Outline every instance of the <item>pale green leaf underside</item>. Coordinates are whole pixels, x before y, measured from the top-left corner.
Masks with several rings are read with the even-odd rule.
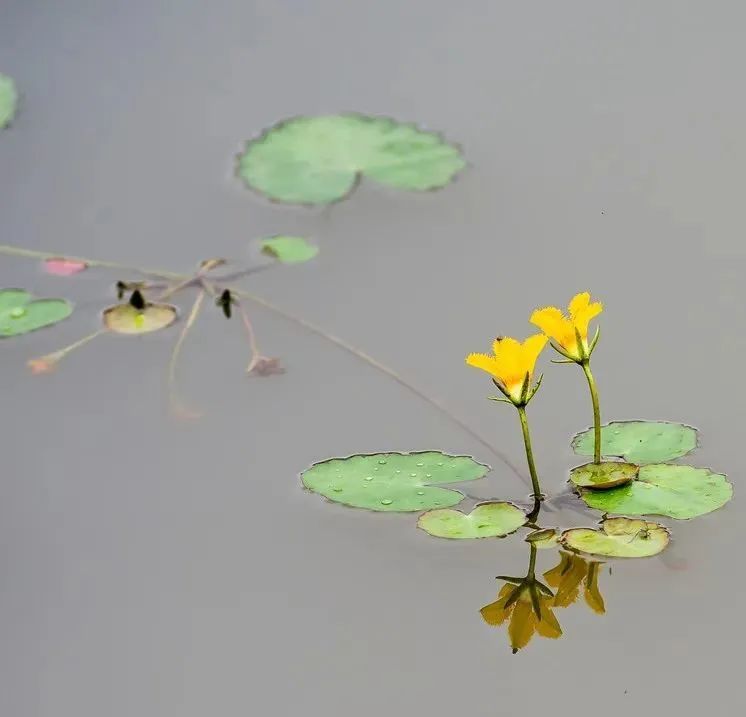
[[[444,187],[466,164],[459,150],[434,133],[421,130],[410,124],[401,124],[391,119],[353,114],[341,115],[298,117],[277,124],[248,145],[238,161],[238,174],[248,186],[276,201],[297,204],[323,205],[342,199],[353,189],[360,174],[393,188],[422,191]]]
[[[645,464],[666,462],[683,456],[695,449],[697,445],[697,429],[682,424],[659,421],[623,421],[610,423],[602,427],[601,453],[606,456],[619,456],[632,463]],[[589,429],[574,437],[572,444],[574,451],[580,455],[593,456],[594,441],[593,430]]]
[[[440,509],[428,511],[419,517],[418,527],[433,536],[442,538],[455,539],[470,539],[503,537],[513,532],[526,523],[527,517],[523,511],[511,503],[507,502],[492,502],[479,505],[468,514],[452,509]]]
[[[378,511],[410,512],[442,507],[448,507],[458,504],[465,497],[456,490],[436,487],[440,484],[474,480],[483,477],[491,469],[468,456],[453,456],[435,451],[415,453],[384,453],[369,455],[356,455],[346,458],[334,458],[315,464],[300,475],[304,486],[332,501],[354,507]]]
[[[9,337],[24,334],[56,323],[66,318],[72,313],[73,307],[69,302],[61,299],[33,299],[32,295],[23,290],[15,289],[2,289],[0,293],[0,337]]]
[[[276,259],[282,263],[300,263],[305,262],[315,257],[319,251],[318,247],[314,246],[309,243],[302,237],[289,236],[275,236],[262,240],[260,245],[264,253]]]
[[[618,488],[600,492],[586,490],[582,491],[582,498],[589,507],[605,512],[633,515],[660,515],[678,519],[690,519],[713,511],[725,505],[732,498],[733,488],[725,476],[706,469],[677,465],[660,464],[643,466],[636,481]]]
[[[605,557],[634,558],[650,557],[659,553],[668,545],[670,537],[668,531],[661,525],[640,520],[619,517],[603,520],[600,529],[576,528],[564,531],[560,540],[565,547],[581,552]]]
[[[14,81],[10,77],[0,74],[0,130],[9,125],[14,118],[17,106],[18,96]]]

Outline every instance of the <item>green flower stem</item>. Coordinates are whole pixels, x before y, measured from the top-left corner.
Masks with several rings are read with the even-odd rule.
[[[534,460],[528,423],[525,406],[517,406],[521,424],[527,459],[535,498],[542,499],[543,495],[539,482]]]
[[[593,408],[594,426],[594,464],[601,464],[601,424],[599,398],[597,386],[591,371],[589,359],[585,359],[580,364],[587,379],[590,391]]]

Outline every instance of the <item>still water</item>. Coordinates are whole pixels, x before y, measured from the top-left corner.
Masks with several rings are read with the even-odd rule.
[[[315,262],[255,274],[242,285],[369,352],[439,399],[521,466],[524,457],[514,410],[484,400],[490,382],[462,364],[466,352],[486,349],[496,333],[525,336],[529,311],[588,289],[605,302],[602,340],[594,357],[605,419],[660,418],[696,425],[702,437],[691,462],[727,473],[735,483],[736,499],[718,513],[673,525],[675,542],[663,558],[613,563],[598,570],[607,614],[596,614],[582,601],[557,612],[564,634],[560,640],[537,639],[513,656],[504,627],[488,627],[478,611],[497,598],[496,574],[524,575],[530,549],[521,539],[443,542],[414,529],[413,516],[368,514],[325,502],[300,489],[298,473],[317,459],[357,452],[436,449],[473,454],[495,470],[467,490],[475,496],[526,499],[527,486],[462,430],[385,375],[275,314],[251,309],[264,351],[282,359],[288,373],[263,379],[244,376],[248,348],[238,326],[207,310],[185,345],[178,385],[203,418],[178,422],[168,412],[164,375],[176,331],[134,339],[103,337],[67,359],[53,375],[30,376],[23,363],[92,331],[120,273],[93,269],[72,279],[44,275],[33,260],[0,257],[0,283],[75,300],[74,317],[54,328],[1,342],[3,467],[0,488],[0,713],[20,717],[246,714],[370,715],[631,714],[644,710],[685,716],[725,703],[734,715],[746,706],[740,684],[742,566],[740,489],[742,426],[746,227],[741,198],[746,162],[743,8],[727,2],[515,3],[498,2],[184,1],[3,0],[0,10],[0,71],[14,77],[24,97],[15,125],[0,135],[2,243],[187,272],[201,260],[218,255],[245,264],[250,239],[280,233],[307,235],[322,248]],[[252,196],[233,176],[234,155],[261,129],[289,115],[356,110],[420,122],[462,145],[471,166],[442,192],[416,196],[363,183],[351,199],[322,211],[277,207]],[[569,437],[591,421],[587,393],[576,367],[549,367],[545,384],[530,408],[538,467],[548,493],[560,491],[572,464]],[[556,551],[539,551],[536,571],[547,572],[560,560]],[[563,510],[553,520],[560,525],[592,524],[588,518]]]

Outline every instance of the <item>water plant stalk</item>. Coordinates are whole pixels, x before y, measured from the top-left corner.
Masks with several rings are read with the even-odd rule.
[[[594,427],[594,464],[601,464],[601,423],[599,397],[597,386],[590,367],[590,360],[587,358],[580,363],[586,377],[590,391],[593,409]]]

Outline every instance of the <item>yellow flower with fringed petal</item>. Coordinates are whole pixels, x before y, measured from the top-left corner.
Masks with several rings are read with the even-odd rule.
[[[468,365],[481,369],[492,375],[498,388],[516,405],[525,405],[538,387],[529,390],[537,359],[547,342],[547,337],[539,334],[528,337],[523,343],[511,338],[497,338],[493,344],[493,356],[480,353],[469,354],[465,360]]]
[[[554,568],[544,573],[544,577],[549,585],[557,590],[553,603],[554,607],[567,607],[575,602],[579,596],[579,589],[582,582],[584,585],[584,597],[587,604],[593,611],[599,614],[605,614],[604,600],[598,585],[598,576],[599,570],[603,563],[596,561],[588,561],[579,556],[561,551],[560,563]]]
[[[567,358],[579,362],[587,359],[595,346],[598,332],[589,346],[588,339],[588,329],[590,321],[602,312],[604,306],[599,302],[591,302],[590,292],[583,292],[574,296],[568,306],[568,317],[557,307],[552,306],[535,310],[530,317],[530,322],[542,330],[554,343],[554,347]]]

